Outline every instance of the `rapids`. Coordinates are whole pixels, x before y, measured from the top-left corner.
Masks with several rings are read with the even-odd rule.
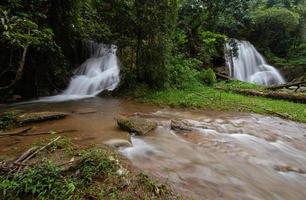
[[[51,110],[71,113],[71,116],[59,121],[50,121],[35,125],[35,132],[55,130],[76,129],[77,132],[63,134],[79,145],[98,145],[120,140],[129,140],[129,134],[117,128],[114,118],[120,114],[137,114],[157,121],[159,125],[155,131],[147,136],[141,137],[132,136],[131,141],[133,146],[118,148],[120,152],[130,160],[134,166],[167,182],[176,190],[189,198],[202,199],[257,199],[277,199],[304,200],[306,196],[306,125],[274,117],[251,114],[215,111],[190,111],[182,109],[163,109],[152,106],[119,99],[105,99],[97,97],[83,100],[58,103],[38,103],[13,106],[8,109],[21,109],[27,111],[40,111]],[[16,136],[0,138],[0,160],[13,157],[27,149],[28,145],[39,139],[52,136],[38,136],[26,137]],[[179,119],[186,120],[195,127],[189,132],[185,132],[170,130],[170,119]]]

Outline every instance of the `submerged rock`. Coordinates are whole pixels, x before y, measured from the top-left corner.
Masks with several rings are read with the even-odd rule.
[[[131,142],[127,141],[129,140],[119,139],[113,139],[108,141],[104,144],[106,144],[115,148],[126,147],[130,147],[132,146]]]
[[[127,131],[131,133],[135,133],[138,135],[144,135],[153,130],[157,127],[157,123],[151,120],[146,119],[138,117],[127,117],[121,116],[117,118],[117,125],[123,130]]]
[[[68,113],[56,112],[35,112],[33,113],[26,113],[19,115],[17,115],[16,119],[17,123],[24,125],[23,124],[33,123],[42,122],[50,120],[54,120],[61,119],[69,115]]]

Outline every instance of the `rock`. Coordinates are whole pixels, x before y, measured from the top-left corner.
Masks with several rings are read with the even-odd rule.
[[[274,165],[274,169],[277,171],[282,172],[293,172],[301,174],[306,174],[306,169],[302,169],[297,167],[287,166],[280,166],[276,165],[275,167]]]
[[[128,140],[118,139],[113,139],[108,141],[104,144],[106,144],[115,148],[126,147],[131,147],[132,145]]]
[[[194,131],[196,129],[209,129],[209,127],[208,123],[204,122],[202,122],[190,120],[185,119],[183,120],[172,119],[170,125],[172,130],[186,131],[191,132],[189,131]]]
[[[123,130],[127,131],[131,133],[135,133],[138,135],[144,135],[153,130],[157,127],[157,123],[151,120],[146,119],[138,117],[127,117],[121,116],[117,118],[117,125]]]
[[[50,120],[56,120],[61,119],[69,115],[68,113],[56,112],[35,112],[33,113],[25,113],[17,116],[16,119],[17,123],[24,125],[25,124],[33,123],[42,122]]]
[[[178,120],[174,119],[172,120],[171,121],[171,129],[174,130],[190,131],[194,130],[193,129],[193,125],[188,122],[184,120]]]

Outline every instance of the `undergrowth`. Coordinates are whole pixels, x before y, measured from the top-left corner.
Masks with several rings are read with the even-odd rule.
[[[6,112],[0,115],[0,130],[6,130],[10,128],[11,128],[16,125],[17,122],[16,117],[16,113],[12,112]]]
[[[0,170],[0,200],[36,199],[47,200],[64,200],[77,199],[81,200],[85,199],[116,200],[153,199],[181,199],[176,195],[165,184],[161,184],[157,181],[142,173],[138,175],[127,169],[126,165],[122,164],[120,156],[108,148],[104,147],[81,150],[74,152],[74,164],[68,167],[62,164],[68,160],[52,160],[51,157],[63,148],[68,148],[71,144],[68,139],[62,138],[53,145],[40,154],[44,156],[39,156],[32,161],[28,168],[19,172],[4,172]],[[36,144],[42,146],[53,140],[53,137],[48,141],[44,141]]]

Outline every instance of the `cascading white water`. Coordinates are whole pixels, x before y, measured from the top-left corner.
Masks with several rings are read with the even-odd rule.
[[[66,90],[64,90],[62,94],[50,97],[45,97],[40,99],[40,101],[61,101],[86,98],[95,96],[105,90],[113,91],[116,88],[120,81],[119,74],[120,70],[119,68],[118,59],[116,55],[117,47],[113,45],[98,44],[93,42],[89,42],[89,49],[90,58],[85,61],[76,71],[75,76],[71,80],[69,85]]]
[[[276,85],[285,83],[285,81],[281,74],[272,66],[267,64],[264,58],[249,41],[236,41],[237,45],[237,56],[233,56],[232,52],[233,48],[228,44],[226,44],[226,63],[229,68],[230,76],[236,79],[241,81],[250,82],[262,85]]]

